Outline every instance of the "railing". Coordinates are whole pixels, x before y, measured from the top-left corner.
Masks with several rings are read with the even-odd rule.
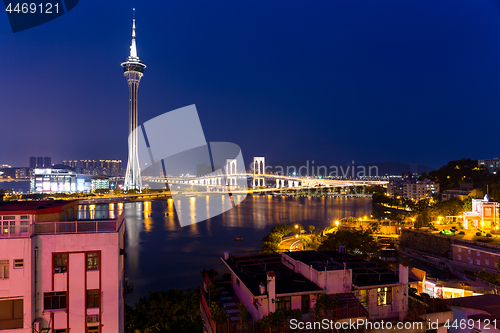
[[[15,226],[15,232],[10,232],[13,226],[9,227],[9,233],[0,233],[0,239],[11,238],[19,238],[30,237],[35,235],[54,234],[100,233],[117,232],[122,227],[124,220],[123,214],[116,219],[106,220],[80,220],[72,221],[50,222],[37,222],[24,226]],[[23,230],[25,227],[26,231]]]
[[[32,234],[36,235],[43,234],[57,234],[80,233],[88,233],[111,232],[117,232],[117,224],[118,220],[114,220],[94,221],[82,221],[60,222],[44,222],[32,224]]]
[[[217,332],[216,327],[216,325],[212,318],[212,315],[210,311],[209,306],[204,294],[203,288],[200,288],[201,300],[201,302],[207,318],[208,318],[209,324],[212,330],[212,332]]]

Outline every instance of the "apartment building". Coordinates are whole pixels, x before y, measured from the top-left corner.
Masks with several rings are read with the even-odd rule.
[[[5,332],[99,333],[104,332],[124,332],[124,221],[123,216],[107,220],[77,220],[78,201],[33,201],[31,202],[7,202],[0,204],[0,331]]]

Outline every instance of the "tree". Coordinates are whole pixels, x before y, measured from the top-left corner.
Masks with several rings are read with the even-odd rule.
[[[313,225],[309,225],[308,228],[309,232],[312,234],[315,229],[315,226]]]
[[[226,323],[229,319],[229,317],[225,310],[225,306],[222,307],[222,308],[215,303],[212,303],[209,308],[210,312],[212,315],[212,319],[214,320],[216,324],[222,324]]]
[[[237,303],[237,305],[239,312],[240,324],[243,329],[243,322],[246,322],[248,315],[248,310],[244,304],[241,301]]]
[[[345,246],[347,251],[362,257],[367,257],[378,254],[380,250],[380,245],[375,240],[372,235],[371,230],[364,230],[364,231],[348,229],[348,230],[339,229],[334,233],[328,234],[319,247],[318,250],[322,251],[333,250],[338,250],[340,246]]]
[[[126,305],[125,312],[126,333],[184,333],[201,332],[203,324],[199,314],[200,294],[198,290],[189,290],[185,292],[179,289],[170,289],[166,291],[159,291],[149,292],[148,296],[140,298],[138,302],[132,307]]]
[[[463,211],[468,212],[472,211],[472,197],[468,197],[464,200],[463,205]]]
[[[294,227],[290,225],[284,224],[279,224],[281,225],[277,225],[271,229],[271,233],[274,234],[279,235],[277,236],[283,237],[293,232],[294,231]]]

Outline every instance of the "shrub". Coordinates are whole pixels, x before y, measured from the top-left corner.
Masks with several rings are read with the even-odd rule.
[[[480,236],[483,234],[480,232],[476,232],[476,236]]]
[[[459,233],[458,231],[458,235],[465,235],[465,232],[464,231],[460,231]]]
[[[486,237],[492,237],[492,234],[488,233],[487,232]]]

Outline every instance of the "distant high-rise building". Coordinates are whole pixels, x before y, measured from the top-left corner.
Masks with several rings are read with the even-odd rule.
[[[75,172],[83,174],[99,176],[118,177],[122,176],[122,160],[64,160],[62,164],[69,167],[74,168]]]
[[[38,168],[48,168],[52,166],[51,161],[51,157],[35,157],[33,156],[29,158],[29,166],[31,169]]]

